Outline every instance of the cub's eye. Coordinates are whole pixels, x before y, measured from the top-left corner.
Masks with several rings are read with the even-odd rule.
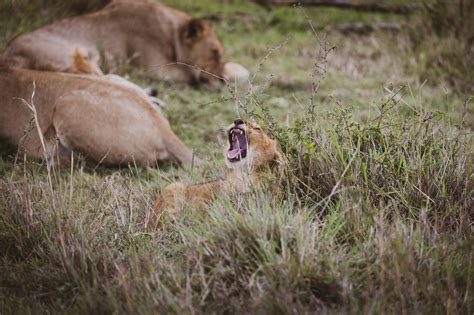
[[[256,131],[261,132],[262,130],[262,129],[258,127],[254,127],[254,131],[255,129]]]

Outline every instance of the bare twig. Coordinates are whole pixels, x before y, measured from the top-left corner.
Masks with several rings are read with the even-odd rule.
[[[51,172],[52,168],[53,161],[50,157],[47,149],[46,144],[43,133],[40,126],[39,121],[38,114],[34,103],[34,99],[36,92],[36,83],[37,82],[33,81],[33,88],[30,100],[29,102],[22,98],[13,98],[19,100],[29,109],[32,114],[32,119],[37,131],[38,136],[45,161],[47,166],[48,180],[48,184],[52,197],[54,194],[52,176]],[[54,209],[56,209],[54,196],[52,198],[52,204]]]
[[[303,9],[303,13],[308,21],[308,23],[316,39],[318,40],[319,44],[318,54],[315,62],[314,62],[310,76],[311,80],[311,85],[310,106],[308,110],[308,119],[310,119],[310,123],[312,123],[314,119],[315,103],[315,98],[323,81],[326,78],[328,66],[328,57],[330,52],[336,48],[335,46],[328,48],[328,43],[325,38],[320,38],[317,32],[315,25],[305,11]]]
[[[328,204],[333,196],[342,190],[337,191],[340,185],[341,185],[342,181],[344,178],[350,167],[360,151],[360,144],[358,143],[357,147],[342,173],[339,179],[333,187],[329,195],[320,201],[317,205],[317,207],[319,206],[324,202],[325,206],[323,207],[327,207]]]
[[[36,108],[34,104],[34,98],[36,91],[36,84],[34,80],[33,83],[33,89],[30,101],[30,103],[28,103],[25,99],[21,98],[13,98],[20,100],[23,104],[27,106],[27,108],[31,111],[33,115],[32,119],[35,124],[35,126],[37,130],[38,136],[41,143],[42,148],[45,155],[45,160],[47,160],[47,154],[46,147],[43,134],[40,127],[37,113]]]

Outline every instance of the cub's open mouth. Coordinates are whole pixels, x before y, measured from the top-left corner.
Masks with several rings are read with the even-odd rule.
[[[247,141],[245,133],[245,130],[238,127],[234,127],[229,130],[228,134],[230,146],[227,152],[227,159],[231,162],[236,162],[241,160],[241,159],[246,157],[247,153]]]

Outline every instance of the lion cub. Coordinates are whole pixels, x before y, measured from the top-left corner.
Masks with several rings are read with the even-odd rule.
[[[249,192],[252,186],[258,185],[263,177],[270,171],[279,173],[283,173],[283,159],[276,142],[268,137],[258,125],[238,119],[229,127],[227,134],[227,143],[224,150],[224,156],[226,165],[230,170],[224,179],[206,183],[187,186],[179,182],[173,183],[164,188],[157,200],[155,208],[155,214],[160,218],[165,211],[173,217],[187,205],[197,208],[202,207],[211,202],[215,195],[226,195],[230,196],[234,194]]]

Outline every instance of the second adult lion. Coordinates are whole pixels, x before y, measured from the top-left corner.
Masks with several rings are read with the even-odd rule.
[[[149,77],[162,80],[201,82],[217,82],[220,76],[232,82],[238,75],[231,64],[227,66],[224,61],[224,49],[210,24],[204,20],[192,17],[183,12],[168,7],[151,0],[114,0],[100,11],[85,15],[61,20],[29,33],[22,34],[11,40],[2,56],[6,64],[15,67],[62,72],[93,74],[102,74],[101,64],[110,70],[125,62],[143,68]]]

